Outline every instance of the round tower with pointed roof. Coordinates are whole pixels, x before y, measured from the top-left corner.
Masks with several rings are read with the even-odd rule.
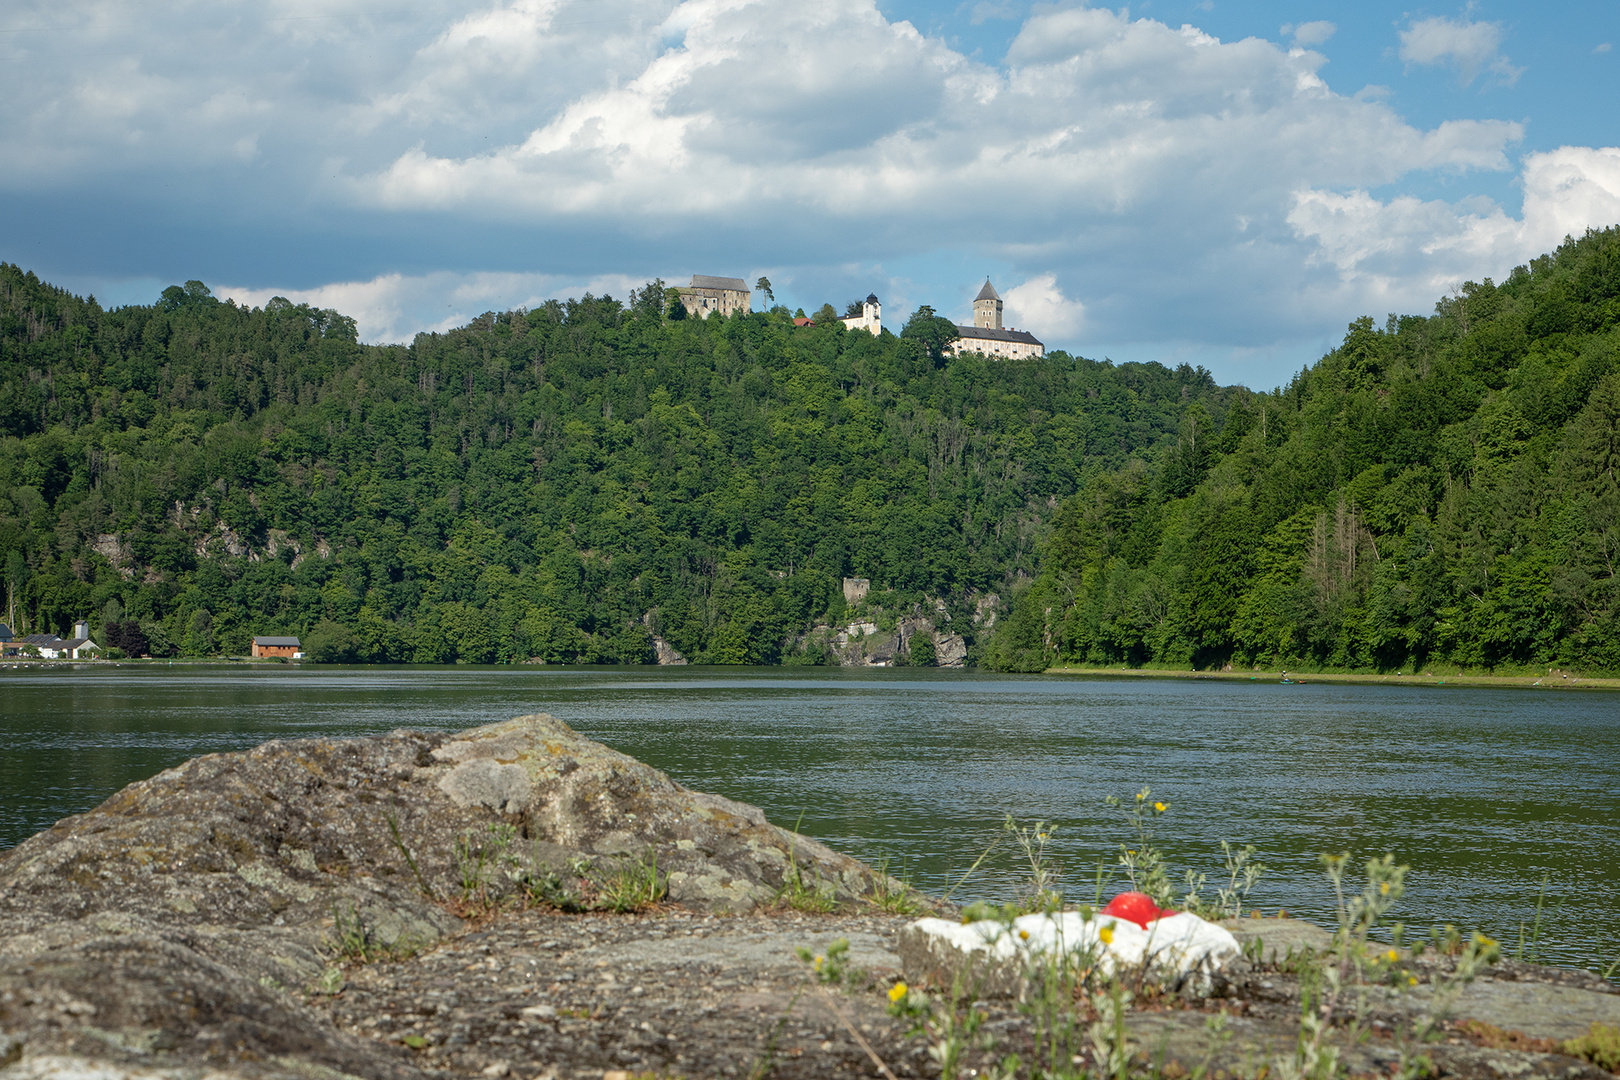
[[[976,297],[974,303],[974,325],[978,327],[997,330],[1002,329],[1003,302],[988,278]]]

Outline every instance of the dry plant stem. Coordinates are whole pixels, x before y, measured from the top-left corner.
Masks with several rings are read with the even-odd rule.
[[[423,895],[430,900],[437,900],[434,891],[422,873],[413,855],[405,843],[395,813],[389,812],[384,816],[390,831],[392,842],[401,854],[415,877]]]
[[[956,883],[942,897],[942,903],[948,903],[951,896],[982,864],[999,845],[1003,836],[998,836],[980,855]]]
[[[778,1020],[767,1040],[765,1048],[753,1064],[748,1074],[749,1080],[762,1080],[770,1074],[775,1064],[776,1046],[793,1010],[803,993],[802,988],[794,994],[782,1016]]]
[[[863,1036],[831,991],[825,985],[817,983],[815,985],[838,1020],[873,1063],[886,1080],[898,1080],[895,1076],[870,1044]]]

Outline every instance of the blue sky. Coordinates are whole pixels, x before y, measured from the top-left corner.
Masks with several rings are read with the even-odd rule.
[[[1620,9],[1610,5],[1152,2],[1125,8],[987,0],[951,5],[895,0],[593,0],[142,2],[12,0],[0,24],[0,257],[105,303],[150,302],[165,285],[197,277],[244,304],[282,295],[354,314],[366,340],[398,341],[493,310],[701,273],[772,278],[779,302],[808,310],[877,292],[892,327],[923,302],[963,320],[986,274],[1007,298],[1008,321],[1079,355],[1206,365],[1223,381],[1276,386],[1337,342],[1353,317],[1428,310],[1449,287],[1507,270],[1587,228],[1620,223]]]

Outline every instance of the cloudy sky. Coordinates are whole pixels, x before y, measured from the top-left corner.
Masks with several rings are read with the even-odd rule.
[[[1009,322],[1083,356],[1205,364],[1222,380],[1272,387],[1336,342],[1356,315],[1427,311],[1449,287],[1506,271],[1587,227],[1620,223],[1620,10],[1609,0],[1547,4],[1500,0],[1426,8],[1386,2],[1159,0],[1122,9],[1000,0],[423,0],[7,0],[0,32],[0,257],[107,304],[151,301],[165,285],[198,277],[222,295],[257,304],[277,294],[352,313],[367,341],[401,341],[491,310],[701,273],[772,279],[779,302],[809,310],[876,291],[892,327],[923,302],[965,322],[986,274],[1006,296]]]

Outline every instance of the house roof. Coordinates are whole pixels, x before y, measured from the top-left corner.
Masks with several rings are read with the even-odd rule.
[[[254,645],[273,647],[300,647],[300,640],[295,636],[254,636],[252,640]]]
[[[55,643],[54,647],[61,650],[68,651],[87,647],[100,649],[90,638],[74,638],[59,641]]]
[[[9,641],[13,636],[13,632],[8,624],[0,623],[0,640]]]
[[[962,339],[973,339],[1030,344],[1044,348],[1044,345],[1029,332],[1009,329],[995,329],[973,326],[957,325],[957,332]]]
[[[748,286],[742,279],[693,274],[689,288],[698,289],[708,289],[750,292]]]
[[[22,643],[26,644],[41,645],[52,645],[61,640],[54,634],[32,634],[22,638]]]
[[[990,282],[988,277],[985,283],[975,298],[975,302],[986,300],[1002,300]]]

